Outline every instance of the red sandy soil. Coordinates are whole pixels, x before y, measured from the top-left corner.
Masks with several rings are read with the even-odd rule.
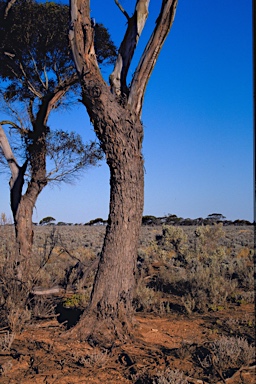
[[[103,351],[98,348],[93,348],[86,342],[72,341],[65,337],[66,331],[64,326],[59,324],[57,319],[42,321],[32,325],[16,337],[9,352],[0,354],[0,363],[1,367],[0,383],[5,384],[46,384],[109,383],[113,384],[126,383],[152,383],[152,378],[156,372],[168,368],[182,370],[190,383],[209,383],[250,384],[255,382],[255,366],[243,367],[224,380],[217,373],[206,376],[202,367],[194,357],[196,351],[203,348],[209,342],[215,340],[222,335],[231,336],[228,329],[222,328],[227,318],[241,319],[245,318],[254,319],[254,309],[252,303],[201,316],[197,315],[187,316],[183,314],[172,313],[164,317],[156,317],[152,315],[136,315],[136,324],[133,342],[115,346],[109,351]]]

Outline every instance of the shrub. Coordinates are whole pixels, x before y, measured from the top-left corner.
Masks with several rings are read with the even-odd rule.
[[[91,351],[91,353],[84,356],[74,355],[74,358],[76,362],[85,367],[96,367],[101,368],[105,366],[108,363],[109,357],[108,351],[102,351],[98,349],[95,349]]]
[[[213,365],[222,371],[232,368],[239,368],[245,365],[247,365],[253,362],[255,358],[255,350],[253,346],[249,345],[246,339],[240,338],[222,336],[221,338],[212,343],[211,347],[211,351],[214,357],[213,359]]]
[[[160,306],[160,300],[161,296],[160,292],[157,292],[152,289],[147,287],[144,282],[143,279],[140,279],[137,285],[136,290],[134,297],[133,303],[135,310],[140,311],[150,312],[155,310],[159,310]]]
[[[16,333],[10,333],[8,330],[6,333],[0,336],[0,351],[2,352],[9,351],[14,340],[16,335],[14,334]]]
[[[55,309],[56,305],[53,301],[52,298],[50,298],[43,296],[38,296],[40,297],[35,296],[31,302],[30,305],[30,310],[31,308],[33,318],[38,319],[53,317],[55,314]]]
[[[195,233],[196,238],[195,245],[195,250],[198,256],[208,256],[208,257],[218,252],[218,248],[220,241],[220,240],[224,235],[223,226],[222,222],[217,224],[212,225],[200,226],[196,228]]]
[[[66,308],[71,308],[84,307],[89,303],[90,295],[90,289],[88,289],[81,293],[77,294],[79,293],[74,294],[70,297],[66,298],[63,303],[63,306]]]
[[[237,285],[236,280],[227,279],[222,268],[221,263],[218,263],[217,260],[212,260],[212,264],[208,265],[200,261],[194,260],[187,265],[186,272],[186,281],[187,293],[183,294],[182,301],[188,313],[190,313],[195,310],[200,312],[204,312],[210,309],[213,310],[217,310],[225,307],[227,300],[233,293]]]
[[[177,255],[180,254],[184,254],[187,248],[187,240],[188,242],[187,236],[184,231],[181,227],[172,226],[168,225],[163,225],[162,231],[162,235],[163,235],[161,243],[163,247],[165,250],[169,250],[173,249],[176,253]]]
[[[179,370],[172,370],[168,368],[164,371],[158,371],[154,380],[153,379],[153,384],[187,384],[189,383],[185,376],[183,372]]]

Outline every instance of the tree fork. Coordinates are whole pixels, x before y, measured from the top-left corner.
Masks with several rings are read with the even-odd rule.
[[[139,38],[147,19],[150,0],[137,0],[134,9],[134,14],[130,17],[117,0],[114,1],[118,7],[128,20],[126,32],[120,46],[114,70],[110,77],[110,89],[106,84],[101,75],[94,52],[93,43],[93,31],[90,27],[90,0],[71,0],[71,19],[70,42],[82,88],[82,101],[85,106],[106,157],[110,172],[110,209],[105,239],[95,279],[89,306],[79,323],[70,333],[77,334],[80,338],[90,340],[95,344],[99,343],[104,344],[114,342],[115,339],[125,340],[131,329],[132,321],[132,301],[135,282],[135,273],[139,235],[143,211],[144,195],[144,170],[142,154],[143,127],[140,119],[145,89],[162,47],[173,22],[177,4],[177,0],[162,0],[161,8],[154,29],[134,74],[130,88],[126,87],[126,79]]]

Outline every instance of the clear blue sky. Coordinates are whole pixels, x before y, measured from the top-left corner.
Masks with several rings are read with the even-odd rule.
[[[145,159],[145,215],[161,216],[170,213],[186,218],[206,217],[213,212],[221,213],[231,220],[240,219],[253,220],[253,145],[252,60],[252,0],[179,0],[175,21],[160,56],[147,88],[142,118],[145,129],[143,152]],[[75,185],[62,184],[58,187],[46,187],[38,200],[33,219],[37,222],[47,216],[53,216],[56,220],[77,223],[83,223],[97,217],[107,218],[109,201],[109,174],[107,166],[103,163],[101,167],[89,169]],[[112,0],[91,0],[92,16],[108,28],[114,41],[118,46],[124,33],[126,20]],[[69,130],[77,130],[86,140],[94,138],[93,128],[90,124],[84,107],[82,105],[67,112],[56,113],[51,116],[49,124],[52,128],[57,127]],[[138,58],[154,23],[155,17],[161,2],[157,0],[151,0],[150,16],[139,46]],[[8,177],[1,175],[0,210],[10,216],[8,182]],[[135,2],[131,0],[122,0],[122,4],[129,11]],[[136,69],[136,59],[132,64],[131,73]]]

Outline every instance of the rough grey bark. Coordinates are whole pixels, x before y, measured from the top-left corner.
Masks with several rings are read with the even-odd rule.
[[[71,0],[71,22],[70,39],[76,66],[82,87],[82,99],[106,156],[106,160],[110,170],[110,209],[106,234],[89,306],[78,326],[72,331],[82,338],[86,338],[93,343],[110,343],[117,338],[124,340],[130,333],[132,322],[132,301],[135,282],[135,272],[137,256],[137,250],[143,210],[144,190],[144,172],[142,152],[143,127],[140,119],[144,95],[147,83],[165,39],[173,22],[176,8],[177,0],[162,0],[162,4],[155,28],[142,56],[134,75],[130,88],[127,87],[126,78],[139,38],[145,24],[148,13],[149,0],[137,0],[133,15],[130,17],[117,0],[114,1],[127,19],[127,29],[120,47],[114,70],[110,77],[110,88],[104,81],[99,70],[93,44],[93,31],[90,20],[90,0]]]

